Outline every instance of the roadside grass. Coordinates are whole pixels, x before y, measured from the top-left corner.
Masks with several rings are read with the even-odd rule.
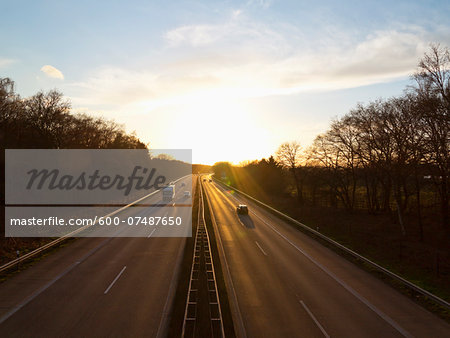
[[[2,283],[9,279],[13,276],[20,272],[25,270],[34,265],[46,257],[52,254],[65,247],[77,239],[78,238],[67,238],[66,240],[58,244],[31,258],[21,261],[16,265],[8,269],[0,274],[0,283]],[[34,250],[43,245],[55,239],[55,238],[43,238],[38,240],[34,239],[29,241],[23,242],[20,246],[16,246],[20,251],[22,255]],[[16,257],[12,255],[7,255],[13,257],[6,261],[2,264],[7,263],[7,262],[16,258]]]
[[[434,210],[424,210],[423,216],[424,232],[424,242],[420,241],[419,230],[416,217],[413,213],[406,214],[405,223],[407,232],[406,236],[402,236],[399,225],[396,221],[396,215],[378,214],[370,214],[365,211],[357,210],[350,213],[344,209],[328,207],[316,207],[307,205],[300,208],[295,199],[288,196],[284,198],[252,195],[257,199],[284,213],[365,257],[424,289],[449,302],[450,298],[450,247],[448,243],[448,235],[440,228]],[[450,323],[450,311],[424,296],[418,294],[372,267],[337,248],[292,223],[293,226],[372,274],[376,276],[438,316]]]
[[[355,212],[351,214],[339,209],[306,207],[301,210],[296,207],[289,210],[284,203],[284,212],[313,229],[318,230],[323,234],[389,270],[399,275],[413,283],[445,300],[450,302],[450,253],[442,248],[438,249],[428,242],[422,243],[411,233],[404,239],[399,232],[398,225],[387,215],[371,215],[361,212]],[[321,243],[382,280],[450,323],[450,311],[427,298],[409,289],[399,282],[389,277],[372,267],[324,241],[319,238],[315,238]],[[273,200],[268,203],[277,208]],[[307,234],[311,236],[309,232],[302,230]]]

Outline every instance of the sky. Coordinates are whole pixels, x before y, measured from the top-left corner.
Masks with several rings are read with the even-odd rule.
[[[193,163],[213,164],[218,161],[238,162],[270,157],[282,142],[297,140],[306,149],[317,135],[325,131],[333,119],[345,114],[359,103],[400,95],[407,85],[412,84],[410,77],[430,43],[439,43],[450,47],[450,1],[304,1],[300,0],[198,1],[6,1],[0,0],[0,77],[9,77],[16,82],[16,91],[25,98],[41,90],[59,89],[71,101],[74,113],[81,112],[116,120],[154,149],[192,149]]]

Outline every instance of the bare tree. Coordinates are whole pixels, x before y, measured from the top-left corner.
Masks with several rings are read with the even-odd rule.
[[[302,185],[302,180],[298,172],[301,162],[302,156],[301,151],[301,147],[299,143],[295,141],[287,142],[280,145],[278,149],[275,154],[276,160],[285,168],[289,170],[292,174],[295,184],[297,193],[297,197],[300,204],[304,203],[303,202]]]
[[[51,146],[57,148],[61,148],[63,140],[67,131],[67,120],[69,116],[71,105],[68,100],[64,99],[63,94],[55,90],[53,90],[47,93],[40,92],[25,100],[25,108],[27,112],[27,118],[30,124],[34,126],[39,132],[41,137],[47,139]]]
[[[146,149],[147,145],[141,142],[135,134],[126,132],[123,126],[111,121],[82,114],[74,115],[70,112],[71,106],[70,102],[64,98],[63,94],[55,90],[46,93],[40,92],[26,99],[21,99],[14,91],[14,82],[7,78],[0,78],[0,140],[3,148],[76,148],[99,149],[103,148],[118,149]]]
[[[163,153],[159,154],[154,158],[156,158],[162,160],[171,161],[175,160],[175,157],[169,154]]]
[[[325,180],[331,190],[331,194],[332,204],[335,205],[338,198],[348,211],[352,211],[354,207],[356,186],[356,168],[355,151],[353,150],[352,139],[356,134],[353,134],[351,126],[345,126],[343,121],[334,121],[330,130],[316,138],[308,152],[308,158],[310,163],[315,163],[319,166],[325,168],[327,174]]]
[[[414,75],[417,85],[415,89],[419,99],[419,107],[418,111],[422,120],[426,135],[425,140],[428,150],[428,162],[432,163],[437,169],[437,173],[433,176],[435,185],[437,186],[440,195],[441,203],[442,224],[445,229],[450,230],[449,205],[450,150],[450,50],[446,47],[441,47],[438,43],[430,46],[430,51],[426,53],[419,63],[417,72]]]
[[[439,44],[431,44],[429,52],[425,54],[418,64],[418,68],[416,72],[413,76],[418,86],[417,91],[420,95],[440,97],[446,104],[448,110],[450,107],[450,49],[447,47],[443,47]]]

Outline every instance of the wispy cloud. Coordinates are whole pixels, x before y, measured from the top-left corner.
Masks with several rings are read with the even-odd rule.
[[[167,32],[165,36],[170,45],[177,46],[183,44],[188,44],[194,46],[199,46],[211,43],[219,39],[223,32],[220,31],[219,27],[212,25],[193,25],[191,26],[183,26],[172,30]]]
[[[262,9],[266,9],[268,8],[272,5],[273,1],[271,0],[250,0],[247,2],[247,6],[255,5],[264,8]]]
[[[5,68],[10,65],[16,62],[17,61],[13,59],[1,58],[0,59],[0,68]]]
[[[41,69],[42,72],[45,73],[46,76],[63,80],[64,78],[64,76],[62,72],[56,68],[50,65],[44,65]]]
[[[91,100],[98,102],[125,106],[134,105],[149,110],[166,105],[194,100],[205,94],[225,98],[257,97],[275,95],[288,95],[308,91],[324,91],[355,87],[404,78],[413,72],[419,59],[431,41],[439,41],[450,34],[448,28],[441,28],[440,32],[431,32],[415,26],[376,31],[358,40],[349,33],[337,32],[340,36],[348,37],[336,41],[329,37],[308,37],[297,27],[285,24],[269,25],[250,20],[243,12],[237,15],[233,12],[228,20],[221,23],[181,26],[168,31],[165,35],[167,46],[165,53],[178,56],[174,61],[148,66],[152,71],[144,69],[136,70],[114,67],[105,67],[94,72],[86,81],[74,85],[80,89],[89,89],[77,98],[84,106]],[[319,45],[313,40],[319,38],[323,42]]]

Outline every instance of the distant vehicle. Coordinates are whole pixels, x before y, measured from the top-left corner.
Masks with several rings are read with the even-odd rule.
[[[169,201],[169,202],[173,200],[175,193],[175,185],[171,184],[173,185],[169,185],[163,188],[162,192],[163,196],[163,201]]]
[[[247,205],[241,204],[239,205],[238,205],[236,209],[238,214],[246,214],[244,215],[248,214],[248,209]]]
[[[184,187],[186,185],[183,181],[183,183],[181,183],[181,187]]]
[[[190,197],[191,195],[190,191],[184,191],[184,197]]]

